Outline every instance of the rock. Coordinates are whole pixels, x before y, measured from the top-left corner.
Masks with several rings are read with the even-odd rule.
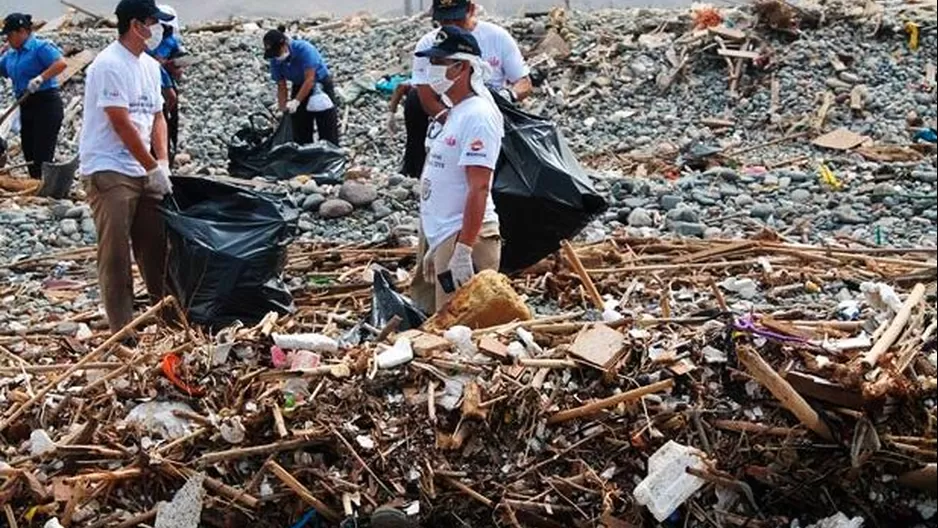
[[[888,183],[881,183],[876,185],[873,189],[871,194],[875,198],[883,198],[896,195],[898,193],[895,185]]]
[[[70,321],[65,321],[57,324],[55,328],[55,332],[57,335],[68,336],[74,336],[78,332],[79,328],[79,323]]]
[[[783,176],[778,178],[778,187],[781,189],[785,189],[791,186],[792,181],[791,177]]]
[[[912,178],[922,183],[938,183],[938,172],[930,171],[912,171]]]
[[[790,197],[793,202],[800,204],[806,204],[810,202],[812,196],[810,192],[805,189],[795,189],[790,193]]]
[[[704,232],[703,238],[707,240],[711,240],[723,238],[723,233],[722,229],[715,227],[708,227]]]
[[[773,187],[778,185],[779,181],[779,177],[772,173],[768,173],[764,175],[763,182],[764,185]]]
[[[675,208],[683,202],[683,198],[679,195],[667,194],[660,197],[659,204],[665,211],[669,211]]]
[[[315,193],[307,196],[303,201],[301,207],[305,211],[313,212],[318,211],[320,206],[326,201],[326,197],[321,194]]]
[[[191,154],[184,152],[180,152],[182,153],[177,153],[173,161],[177,167],[179,167],[191,164],[193,159]]]
[[[84,218],[81,222],[81,230],[84,234],[91,235],[96,235],[97,232],[94,220],[91,218]]]
[[[378,195],[377,189],[374,185],[351,181],[343,184],[339,192],[339,198],[354,206],[359,207],[368,206],[377,199]]]
[[[331,219],[344,217],[350,215],[354,210],[354,206],[350,203],[341,199],[329,199],[322,203],[319,208],[319,214],[321,217]]]
[[[69,208],[65,215],[66,218],[75,219],[86,217],[90,217],[90,208],[85,205],[80,205]]]
[[[693,223],[699,222],[699,216],[696,211],[684,205],[681,205],[676,208],[668,212],[666,216],[668,220],[675,221]]]
[[[70,236],[77,233],[79,229],[79,224],[75,219],[71,218],[67,218],[62,220],[60,224],[60,229],[61,233],[65,236]]]
[[[857,84],[861,82],[860,78],[857,74],[850,72],[844,71],[839,74],[840,79],[845,82],[852,84]]]
[[[718,197],[711,196],[704,192],[700,191],[692,191],[692,198],[699,204],[705,206],[715,206],[718,202]]]
[[[673,221],[668,224],[669,229],[673,232],[682,236],[693,237],[703,237],[707,227],[700,223],[696,223],[679,221]]]
[[[318,184],[315,181],[311,180],[302,185],[299,190],[302,194],[311,195],[320,193],[320,189]]]
[[[406,202],[410,200],[411,196],[411,189],[402,186],[391,189],[387,193],[389,197],[399,202]]]
[[[70,203],[66,202],[64,203],[57,203],[51,207],[51,211],[54,218],[59,219],[65,218],[68,212],[72,209],[73,205]]]
[[[849,205],[844,205],[836,208],[834,211],[834,220],[841,224],[862,224],[867,223],[867,220],[863,218]]]
[[[735,197],[734,201],[737,207],[743,208],[748,207],[754,204],[755,202],[751,195],[747,194],[741,194]]]
[[[775,212],[775,208],[773,205],[766,203],[755,203],[750,209],[750,216],[755,218],[766,219],[772,216]]]
[[[642,208],[634,208],[628,216],[626,223],[631,227],[654,227],[654,220],[651,214],[646,210]]]
[[[703,173],[703,177],[707,179],[721,179],[729,181],[735,181],[739,179],[739,173],[734,169],[727,167],[713,167]]]
[[[393,213],[392,209],[382,200],[377,200],[371,204],[371,207],[376,219],[381,219],[385,218]]]

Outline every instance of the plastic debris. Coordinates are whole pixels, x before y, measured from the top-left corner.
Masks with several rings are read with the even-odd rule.
[[[843,513],[838,511],[838,513],[805,528],[862,528],[864,524],[864,519],[860,517],[850,518]]]
[[[43,526],[43,528],[64,528],[63,526],[57,518],[50,518]]]
[[[385,369],[391,369],[405,364],[413,360],[414,354],[410,340],[406,338],[400,338],[395,342],[394,346],[389,348],[377,355],[376,360],[378,368]]]
[[[751,300],[758,295],[758,287],[754,280],[749,278],[743,278],[729,277],[720,283],[720,286],[728,291],[736,293],[743,299]]]
[[[223,439],[229,443],[234,444],[241,444],[245,439],[246,431],[240,417],[236,416],[219,425],[219,431]]]
[[[665,521],[688,499],[706,484],[706,481],[688,473],[686,469],[691,468],[703,471],[707,467],[704,461],[704,454],[697,450],[677,443],[671,440],[650,457],[648,464],[648,476],[634,489],[634,497],[639,504],[646,506],[659,523]]]
[[[195,474],[177,491],[170,503],[163,503],[159,506],[154,528],[199,528],[205,494],[203,483],[205,477],[201,474]]]
[[[323,353],[336,353],[338,350],[338,343],[335,339],[319,334],[307,333],[309,334],[273,334],[272,337],[276,345],[282,349],[287,350],[304,350]]]
[[[891,310],[894,313],[898,313],[902,306],[902,301],[892,287],[883,283],[864,282],[860,284],[860,289],[869,305],[875,309],[881,311]]]
[[[299,371],[313,369],[317,367],[321,364],[321,355],[305,350],[298,350],[288,355],[290,364],[290,370]]]
[[[473,356],[478,351],[472,340],[472,330],[465,326],[454,326],[446,331],[443,336],[447,340],[453,344],[460,355],[467,357]]]
[[[175,412],[194,413],[193,409],[185,403],[168,401],[158,402],[154,401],[140,404],[130,411],[124,422],[129,425],[134,424],[140,426],[150,434],[158,435],[167,440],[173,440],[187,435],[192,432],[191,422],[187,419],[178,417]]]
[[[42,429],[32,430],[30,437],[30,445],[29,447],[31,456],[41,456],[56,451],[56,445],[46,431]]]

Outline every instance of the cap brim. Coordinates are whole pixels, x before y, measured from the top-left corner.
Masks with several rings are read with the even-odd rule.
[[[466,18],[469,10],[469,5],[464,6],[460,6],[447,9],[437,9],[433,11],[433,20],[438,21],[445,21],[462,20]]]
[[[158,10],[154,13],[153,17],[160,21],[167,22],[174,20],[176,17],[173,15],[160,10]]]
[[[445,58],[450,56],[455,53],[435,47],[432,47],[432,48],[422,51],[414,53],[416,57],[425,58]]]

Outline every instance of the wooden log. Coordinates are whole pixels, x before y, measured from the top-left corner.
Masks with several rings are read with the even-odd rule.
[[[833,435],[828,427],[817,413],[794,389],[788,382],[784,379],[753,349],[749,347],[738,347],[737,352],[740,361],[751,375],[777,398],[785,408],[792,412],[804,425],[827,440],[833,440]]]
[[[862,361],[866,366],[871,367],[877,364],[882,355],[886,353],[899,337],[907,324],[913,310],[923,299],[927,290],[923,283],[917,283],[903,305],[892,321],[889,327],[877,341],[868,353],[863,357]]]
[[[620,394],[606,398],[575,408],[556,413],[547,420],[548,425],[554,425],[578,418],[590,415],[602,410],[619,405],[619,404],[637,400],[647,395],[670,389],[674,386],[674,379],[668,379]]]
[[[604,303],[598,290],[586,270],[573,247],[568,240],[561,241],[561,247],[565,257],[571,267],[576,273],[580,279],[594,307],[601,312],[604,310]]]

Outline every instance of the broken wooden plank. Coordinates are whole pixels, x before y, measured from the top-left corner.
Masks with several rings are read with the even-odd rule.
[[[754,60],[759,58],[762,55],[758,52],[754,51],[737,50],[726,48],[717,49],[720,56],[735,58]]]
[[[924,298],[927,289],[923,283],[917,283],[907,298],[887,329],[869,352],[863,357],[862,362],[869,367],[871,367],[877,364],[881,356],[889,350],[902,333],[911,316],[913,310]]]
[[[510,360],[507,346],[493,337],[487,336],[481,339],[478,345],[479,351],[489,357],[497,361],[506,362]]]
[[[784,374],[784,379],[790,383],[797,393],[805,397],[830,403],[842,407],[853,409],[862,409],[866,403],[861,392],[851,390],[845,387],[814,375],[789,371]]]
[[[597,324],[591,327],[586,327],[579,333],[570,349],[571,354],[605,370],[609,369],[620,357],[625,350],[626,340],[625,335],[603,324]]]
[[[568,263],[580,279],[585,289],[590,300],[596,309],[600,311],[604,311],[604,305],[603,300],[596,287],[576,253],[576,251],[569,241],[563,240],[561,244],[562,251]]]

